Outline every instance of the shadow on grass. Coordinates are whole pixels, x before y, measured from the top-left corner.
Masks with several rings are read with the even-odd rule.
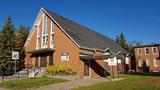
[[[130,75],[134,75],[147,76],[160,76],[160,72],[131,72],[127,74]]]

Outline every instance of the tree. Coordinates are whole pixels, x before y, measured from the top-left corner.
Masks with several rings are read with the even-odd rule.
[[[8,17],[6,24],[4,25],[0,34],[0,54],[1,52],[0,57],[0,72],[1,70],[6,71],[12,71],[13,69],[13,64],[14,62],[11,57],[12,57],[12,50],[16,49],[15,48],[15,42],[14,44],[15,36],[15,29],[13,23],[12,25],[12,21],[11,17]]]
[[[135,46],[139,46],[142,45],[142,42],[141,42],[134,40],[133,41],[129,41],[128,43],[129,51],[133,56],[134,54],[134,48]]]
[[[15,43],[15,47],[16,49],[21,51],[23,48],[25,42],[28,36],[29,32],[29,28],[28,28],[24,26],[20,26],[20,28],[18,30],[16,34]]]
[[[20,53],[20,58],[17,63],[17,67],[18,65],[17,69],[20,70],[23,68],[24,68],[24,60],[25,54],[23,48],[24,45],[29,33],[29,28],[28,28],[24,26],[20,26],[18,29],[17,33],[16,31],[15,45],[16,51],[17,49]]]
[[[121,47],[128,51],[129,48],[128,47],[127,41],[123,33],[121,32],[119,36],[117,34],[116,41],[117,43],[121,45]]]

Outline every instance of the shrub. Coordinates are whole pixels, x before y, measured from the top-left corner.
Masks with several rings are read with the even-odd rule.
[[[46,74],[51,75],[71,75],[76,73],[71,69],[71,67],[60,65],[54,65],[46,67]]]

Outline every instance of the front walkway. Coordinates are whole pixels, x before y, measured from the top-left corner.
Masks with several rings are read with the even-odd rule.
[[[93,78],[89,79],[85,79],[72,81],[71,81],[63,83],[51,84],[52,85],[43,86],[38,88],[34,88],[30,89],[31,88],[28,89],[24,89],[27,90],[69,90],[73,88],[77,88],[81,86],[85,86],[92,85],[98,83],[106,82],[111,80],[104,78]],[[122,80],[124,78],[118,78],[120,79],[115,79],[111,81],[118,80]]]

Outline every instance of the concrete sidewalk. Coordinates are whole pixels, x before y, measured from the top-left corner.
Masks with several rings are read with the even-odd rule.
[[[9,89],[0,88],[0,90],[7,90]]]

